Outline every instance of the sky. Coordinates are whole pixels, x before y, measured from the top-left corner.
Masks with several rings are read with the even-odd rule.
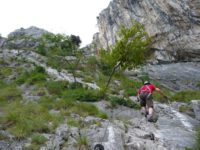
[[[111,0],[0,0],[0,33],[3,37],[7,37],[8,34],[13,31],[22,27],[27,28],[31,26],[35,26],[57,34],[58,33],[69,35],[73,34],[80,37],[82,42],[81,47],[91,43],[92,39],[94,33],[98,32],[97,22],[96,18],[103,9],[107,8]]]

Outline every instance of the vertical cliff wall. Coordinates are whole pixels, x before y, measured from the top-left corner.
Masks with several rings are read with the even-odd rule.
[[[198,0],[114,0],[110,2],[108,7],[101,12],[97,18],[98,20],[99,33],[94,36],[94,40],[97,44],[97,48],[104,47],[102,48],[108,49],[111,45],[115,44],[116,40],[118,39],[117,34],[122,24],[128,26],[130,26],[133,19],[136,20],[145,25],[146,30],[150,36],[154,37],[154,44],[152,48],[155,50],[155,60],[159,62],[186,61],[200,61],[200,1]]]

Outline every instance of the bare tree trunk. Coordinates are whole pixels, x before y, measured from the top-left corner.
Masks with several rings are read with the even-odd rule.
[[[111,81],[112,77],[114,74],[116,70],[121,64],[121,62],[119,62],[119,63],[115,65],[109,77],[109,79],[107,83],[105,91],[106,91]]]

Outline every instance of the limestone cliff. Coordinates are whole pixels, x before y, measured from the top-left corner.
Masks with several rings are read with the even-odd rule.
[[[95,34],[93,44],[94,42],[96,46],[96,50],[102,48],[109,49],[109,47],[115,44],[118,38],[117,34],[119,30],[121,25],[126,25],[124,26],[130,27],[133,19],[143,24],[148,34],[154,38],[154,42],[152,48],[154,52],[151,62],[148,67],[145,67],[145,71],[149,74],[150,78],[156,79],[157,80],[167,87],[176,90],[199,89],[198,84],[200,81],[199,69],[200,53],[200,0],[112,0],[107,8],[102,11],[97,18],[98,25],[99,29],[99,33]],[[173,77],[173,81],[170,82],[171,77]],[[190,63],[188,69],[188,61]]]
[[[154,37],[154,44],[152,48],[155,50],[155,59],[157,62],[186,61],[199,61],[200,59],[200,1],[196,0],[112,0],[107,8],[101,12],[97,18],[98,22],[99,32],[94,38],[98,42],[97,47],[109,48],[111,45],[115,44],[117,38],[117,33],[121,25],[130,26],[133,19],[136,20],[145,25],[146,30],[150,36]]]

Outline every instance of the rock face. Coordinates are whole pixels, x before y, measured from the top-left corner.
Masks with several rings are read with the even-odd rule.
[[[40,37],[45,33],[47,33],[47,31],[33,26],[30,27],[26,29],[22,28],[16,30],[12,32],[8,35],[8,38],[15,38],[24,36],[25,37],[31,37],[35,39],[39,38]]]
[[[18,49],[30,49],[36,47],[38,44],[37,38],[38,40],[43,34],[48,33],[48,31],[32,26],[26,29],[22,28],[16,30],[12,32],[8,35],[8,38],[0,39],[0,48]]]
[[[136,20],[144,25],[146,30],[150,36],[152,36],[154,40],[154,44],[152,46],[154,53],[152,59],[148,62],[152,65],[142,69],[146,71],[145,74],[148,74],[150,78],[158,80],[163,84],[170,88],[174,90],[184,90],[184,88],[189,89],[191,88],[199,91],[199,87],[196,85],[200,82],[200,78],[198,74],[198,69],[200,58],[200,1],[198,0],[136,0],[112,0],[107,8],[102,11],[99,15],[98,20],[99,33],[95,34],[93,43],[95,43],[97,52],[101,47],[109,50],[110,47],[115,44],[118,38],[119,38],[117,34],[122,24],[128,27],[132,26],[132,20]],[[187,63],[189,62],[193,62],[193,65]],[[191,78],[194,79],[191,82]]]
[[[165,64],[157,65],[150,65],[146,67],[144,67],[145,72],[148,72],[149,76],[155,80],[159,81],[165,87],[175,91],[192,90],[197,90],[199,89],[200,77],[200,63],[194,62],[190,62],[180,63],[182,62],[178,63]]]
[[[194,110],[195,116],[197,120],[200,120],[200,100],[192,100],[192,106]]]
[[[0,36],[0,47],[2,47],[4,42],[5,42],[6,39]]]
[[[200,19],[200,2],[197,0],[188,1],[190,0],[138,0],[113,0],[106,9],[101,12],[98,18],[98,24],[99,30],[98,37],[96,34],[94,37],[98,42],[99,40],[98,46],[101,47],[108,48],[115,43],[118,38],[117,33],[119,30],[121,25],[131,26],[132,19],[136,20],[145,25],[145,28],[149,35],[153,37],[155,41],[153,47],[151,47],[155,49],[155,59],[162,62],[181,61],[199,61],[200,59]]]

